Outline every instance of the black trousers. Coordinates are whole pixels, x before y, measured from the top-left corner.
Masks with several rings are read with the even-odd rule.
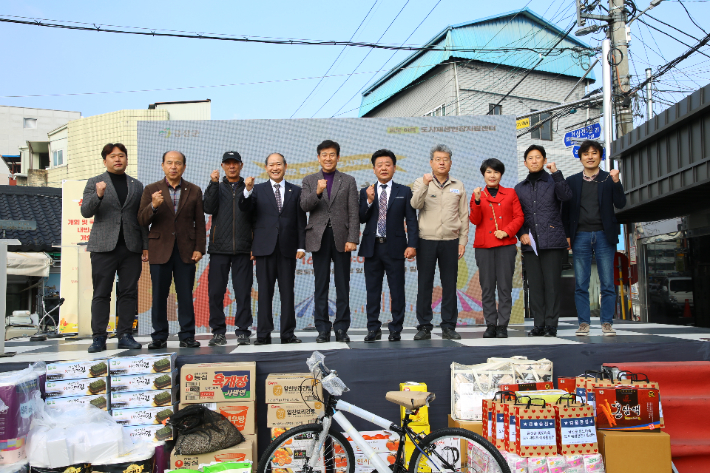
[[[386,273],[390,290],[392,321],[388,325],[389,331],[397,333],[402,331],[405,314],[405,260],[401,258],[394,258],[386,243],[375,243],[373,258],[365,258],[364,263],[365,280],[367,295],[367,325],[368,331],[377,331],[382,325],[379,319],[382,297],[383,278]]]
[[[314,303],[314,323],[319,333],[329,333],[331,329],[347,331],[350,325],[349,291],[351,258],[351,252],[339,252],[336,248],[332,228],[327,226],[322,237],[320,250],[312,253],[315,280]],[[329,318],[329,308],[328,295],[330,284],[330,270],[332,260],[334,269],[333,273],[336,290],[336,316],[332,325]]]
[[[458,272],[458,239],[441,241],[420,239],[417,254],[418,291],[416,311],[417,310],[418,329],[428,328],[430,331],[433,327],[432,295],[437,259],[439,268],[442,291],[441,314],[441,328],[455,329],[458,316],[458,307],[456,293],[456,287]]]
[[[271,334],[274,329],[272,306],[276,280],[278,282],[281,305],[280,326],[280,339],[289,339],[293,336],[296,327],[294,286],[295,280],[296,259],[283,257],[277,240],[275,250],[270,256],[256,256],[256,272],[258,287],[258,307],[257,338],[270,338]]]
[[[546,250],[538,250],[538,256],[532,251],[524,253],[524,261],[529,290],[530,309],[534,318],[534,324],[539,327],[546,326],[557,327],[560,313],[560,292],[562,265],[567,249],[548,249]]]
[[[512,283],[515,267],[515,259],[517,255],[516,244],[492,248],[475,248],[475,257],[479,272],[479,276],[482,292],[482,305],[485,321],[487,325],[507,326],[509,322],[512,308]],[[498,304],[496,307],[496,288],[498,295]]]
[[[178,336],[181,341],[195,337],[195,317],[193,301],[193,291],[196,268],[196,263],[184,263],[181,258],[176,243],[169,261],[163,264],[150,264],[153,297],[151,317],[153,330],[152,339],[163,341],[169,337],[169,325],[167,315],[167,301],[171,284],[174,278],[178,307],[178,320],[180,328]]]
[[[232,287],[234,292],[236,305],[235,324],[235,332],[237,336],[242,335],[250,336],[253,320],[251,308],[251,293],[253,282],[253,265],[249,254],[226,255],[222,254],[211,254],[208,277],[208,290],[210,314],[209,319],[209,324],[213,334],[226,334],[226,320],[224,312],[224,300],[227,287],[230,269],[232,273]]]
[[[141,254],[130,252],[124,244],[117,246],[112,252],[91,252],[93,294],[91,312],[91,320],[93,337],[107,336],[107,330],[110,314],[110,303],[114,280],[118,274],[116,307],[117,323],[116,332],[118,336],[132,333],[133,322],[137,311],[137,304],[138,282],[142,269]]]

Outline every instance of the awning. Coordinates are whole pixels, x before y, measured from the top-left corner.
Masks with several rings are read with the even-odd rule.
[[[48,277],[50,272],[50,268],[52,264],[52,258],[44,253],[38,252],[34,253],[26,252],[7,252],[7,275],[35,276],[40,277]]]

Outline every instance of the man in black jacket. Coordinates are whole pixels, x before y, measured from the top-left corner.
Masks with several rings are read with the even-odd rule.
[[[255,215],[254,239],[252,247],[252,254],[255,259],[258,288],[258,320],[256,345],[271,344],[271,333],[274,329],[272,309],[272,302],[275,284],[278,279],[281,303],[280,334],[281,344],[302,342],[294,333],[296,326],[294,289],[296,265],[297,261],[305,256],[305,229],[307,218],[306,214],[300,207],[301,188],[283,179],[287,168],[285,157],[279,153],[272,153],[266,159],[265,165],[269,180],[255,186],[253,177],[247,177],[245,181],[246,187],[239,203],[240,208],[245,211],[253,211]]]
[[[620,227],[615,216],[614,208],[621,209],[626,205],[626,199],[618,170],[604,171],[600,169],[603,149],[597,141],[587,140],[580,145],[579,155],[584,171],[566,178],[572,192],[573,198],[563,204],[562,214],[567,240],[573,251],[575,278],[575,302],[579,323],[578,336],[588,336],[590,331],[590,310],[589,287],[592,253],[594,253],[601,287],[601,307],[600,316],[603,336],[615,336],[616,333],[612,326],[616,294],[614,284],[614,260]]]
[[[208,253],[210,257],[208,280],[208,288],[210,315],[209,324],[214,337],[208,342],[210,346],[226,345],[226,321],[224,313],[224,297],[228,282],[230,267],[232,272],[232,285],[236,302],[235,332],[239,344],[249,344],[250,329],[253,321],[251,310],[251,292],[253,281],[251,253],[253,225],[251,212],[245,212],[240,209],[238,204],[245,188],[244,179],[239,176],[243,165],[239,152],[225,152],[222,159],[222,167],[226,175],[219,183],[219,170],[214,170],[211,175],[211,181],[204,193],[204,211],[212,216]]]

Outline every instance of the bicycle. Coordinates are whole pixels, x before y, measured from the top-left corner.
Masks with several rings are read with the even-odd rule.
[[[323,355],[316,350],[307,361],[310,372],[319,380],[327,394],[323,414],[316,423],[303,425],[287,430],[270,443],[257,465],[257,473],[354,473],[356,465],[355,453],[350,443],[343,434],[331,429],[332,420],[336,421],[362,453],[358,459],[359,471],[368,470],[378,473],[469,473],[511,473],[508,464],[495,446],[476,433],[458,428],[447,428],[435,430],[428,435],[418,434],[410,427],[410,415],[415,415],[419,409],[430,404],[436,398],[433,392],[393,391],[386,393],[387,400],[405,408],[405,415],[402,426],[337,398],[349,390],[334,370],[326,368]],[[400,441],[392,443],[396,446],[396,455],[388,455],[388,463],[379,455],[345,417],[343,411],[357,416],[393,433]],[[408,466],[405,456],[405,443],[408,439],[414,447]]]

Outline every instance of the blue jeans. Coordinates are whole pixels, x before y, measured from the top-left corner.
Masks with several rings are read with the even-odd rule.
[[[600,317],[601,323],[612,323],[615,307],[616,293],[614,283],[614,257],[616,250],[615,246],[609,243],[603,230],[594,232],[577,232],[572,248],[573,252],[575,279],[575,302],[579,323],[585,323],[590,324],[590,308],[589,287],[591,271],[592,252],[596,258],[597,269],[601,287],[601,310]]]

